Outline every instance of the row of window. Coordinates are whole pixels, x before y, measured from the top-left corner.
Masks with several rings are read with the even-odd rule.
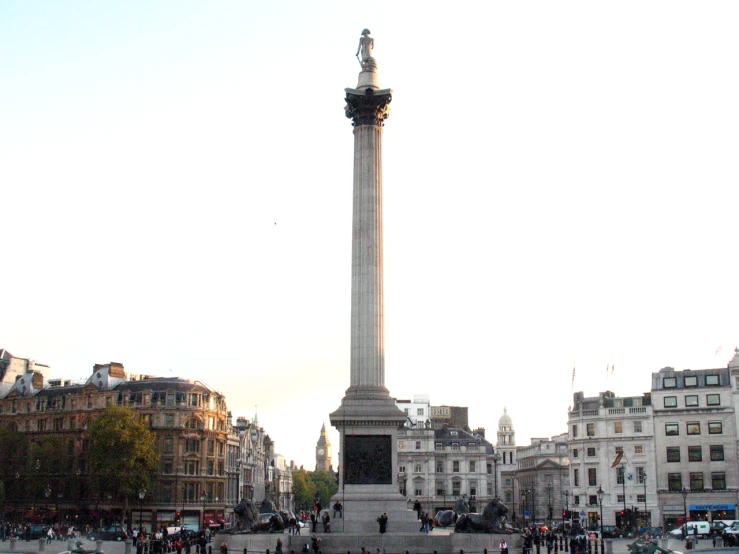
[[[692,387],[697,387],[699,384],[698,375],[694,376],[683,376],[683,387],[689,388]],[[705,375],[704,384],[706,386],[720,386],[720,379],[719,375]],[[677,377],[665,377],[663,380],[663,388],[677,388]]]
[[[724,445],[709,445],[709,457],[710,461],[724,461]],[[702,446],[688,446],[688,462],[703,462],[703,453]],[[667,447],[666,452],[667,462],[673,463],[681,461],[681,447]]]
[[[684,407],[699,407],[699,395],[684,395]],[[721,406],[720,398],[720,394],[707,394],[705,397],[706,406]],[[677,408],[678,406],[677,396],[664,396],[664,408]]]
[[[586,423],[585,432],[586,430],[585,436],[590,437],[594,437],[596,434],[596,428],[595,423]],[[624,422],[615,420],[613,430],[615,434],[623,434],[624,430]],[[634,433],[643,433],[643,422],[639,420],[632,422]],[[574,424],[572,426],[572,438],[578,438],[578,425]]]
[[[587,504],[591,506],[597,506],[598,502],[597,495],[587,495]],[[645,501],[645,494],[637,494],[637,503],[642,505]],[[573,495],[573,505],[576,506],[580,505],[580,495]],[[617,494],[617,505],[624,502],[624,494]]]
[[[705,490],[704,481],[704,474],[701,472],[689,472],[689,487],[691,491],[696,491]],[[712,472],[710,475],[712,490],[726,490],[726,478],[724,472]],[[668,473],[668,489],[671,491],[682,491],[683,487],[683,477],[681,473]]]
[[[701,435],[701,426],[700,422],[686,422],[686,435]],[[679,429],[679,423],[672,422],[668,423],[665,423],[665,435],[670,436],[677,436],[680,434]],[[722,421],[708,421],[708,434],[722,434]]]
[[[205,406],[210,396],[198,393],[170,392],[153,392],[150,399],[151,405],[163,405],[168,406],[183,405],[193,407]],[[49,400],[48,409],[58,411],[66,409],[73,411],[78,409],[85,405],[89,409],[96,408],[95,400],[102,396],[88,392],[86,397],[62,395]],[[142,392],[121,392],[115,395],[115,401],[119,404],[143,404],[144,396]],[[25,407],[28,414],[34,409],[40,412],[47,411],[47,398],[40,397],[33,401],[25,401]],[[14,399],[10,402],[10,413],[16,413],[21,411],[20,405],[24,400]],[[106,407],[114,402],[114,396],[103,396]],[[3,404],[0,402],[0,413],[3,413]]]
[[[207,475],[212,476],[216,475],[221,476],[225,475],[224,465],[223,461],[218,461],[217,463],[213,460],[208,460],[205,466]],[[200,462],[196,460],[189,460],[184,462],[183,469],[186,475],[200,475]],[[166,475],[173,474],[174,472],[173,460],[169,459],[164,459],[162,462],[162,473]]]
[[[594,447],[589,447],[585,449],[586,457],[597,457],[597,449]],[[634,454],[639,455],[644,454],[643,445],[634,445]],[[580,449],[575,447],[572,451],[572,458],[579,458]],[[616,446],[615,448],[616,454],[623,454],[623,446]]]
[[[208,456],[215,456],[217,447],[218,456],[223,457],[224,453],[225,443],[221,442],[216,443],[215,439],[208,439],[206,442],[207,448],[206,452]],[[201,442],[199,439],[191,438],[185,440],[185,452],[190,453],[200,453],[200,448]],[[174,439],[169,437],[164,439],[164,454],[174,454]]]
[[[472,473],[477,471],[477,461],[468,461],[468,471]],[[444,473],[444,461],[436,461],[436,473]],[[456,473],[460,471],[460,461],[454,460],[452,463],[452,471]],[[421,464],[414,464],[414,473],[423,473],[423,469]],[[492,474],[493,470],[493,464],[486,464],[486,470],[487,474]],[[399,466],[399,471],[405,473],[407,467],[403,466]]]

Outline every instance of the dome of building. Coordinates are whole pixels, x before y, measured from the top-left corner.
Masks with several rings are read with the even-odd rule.
[[[507,409],[508,408],[504,407],[504,414],[500,417],[499,422],[499,427],[507,426],[508,427],[512,427],[512,422],[511,418],[507,413]]]

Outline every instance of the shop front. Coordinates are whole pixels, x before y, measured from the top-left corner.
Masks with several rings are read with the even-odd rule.
[[[716,520],[736,520],[736,504],[689,504],[689,516],[691,520],[713,521]]]

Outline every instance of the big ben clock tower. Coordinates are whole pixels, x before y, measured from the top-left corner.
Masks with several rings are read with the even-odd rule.
[[[328,438],[327,431],[326,431],[325,422],[322,427],[320,436],[317,442],[316,449],[316,471],[329,471],[331,468],[331,460],[332,456],[331,449],[331,444]]]

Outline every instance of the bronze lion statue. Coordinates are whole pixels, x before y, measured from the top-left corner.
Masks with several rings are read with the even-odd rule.
[[[455,526],[455,532],[462,533],[485,533],[506,534],[512,531],[505,529],[505,516],[508,510],[506,506],[497,499],[493,499],[485,508],[482,514],[476,513],[470,513],[460,514]]]
[[[256,526],[259,521],[259,512],[254,504],[251,500],[242,499],[240,503],[234,508],[234,512],[237,516],[235,529],[231,531],[235,533],[245,533],[254,532]]]

